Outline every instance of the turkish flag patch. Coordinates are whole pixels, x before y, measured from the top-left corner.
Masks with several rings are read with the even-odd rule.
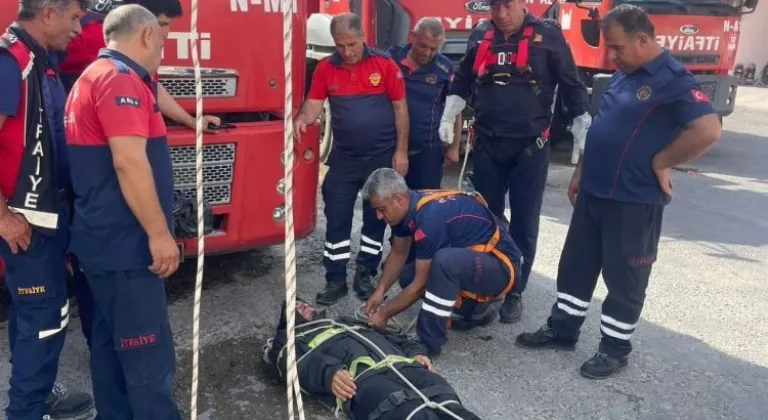
[[[421,229],[417,229],[414,233],[414,238],[416,242],[418,242],[422,240],[427,237],[426,236],[425,234]]]
[[[695,102],[699,103],[700,102],[710,102],[709,97],[702,91],[697,89],[693,89],[692,88],[691,93]]]

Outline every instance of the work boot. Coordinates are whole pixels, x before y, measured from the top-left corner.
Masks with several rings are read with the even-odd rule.
[[[56,420],[76,417],[84,415],[92,409],[94,405],[93,399],[89,394],[80,392],[69,392],[62,384],[55,383],[52,391],[46,399],[46,415]]]
[[[358,267],[355,274],[353,282],[353,288],[357,294],[358,298],[366,302],[370,296],[374,293],[375,289],[373,282],[373,278],[371,274],[370,270],[364,267]]]
[[[522,315],[523,305],[521,295],[516,293],[509,293],[505,298],[505,300],[499,312],[500,316],[500,322],[506,324],[511,324],[520,320]]]
[[[583,364],[580,369],[580,374],[586,378],[595,379],[604,379],[609,377],[621,370],[628,364],[628,358],[626,357],[617,358],[610,356],[603,352],[599,351],[594,356]]]
[[[494,303],[493,302],[481,311],[477,311],[469,318],[453,313],[451,316],[451,329],[458,331],[468,331],[477,327],[486,326],[495,321],[498,314],[498,302]]]
[[[516,344],[522,347],[534,349],[551,348],[569,350],[574,350],[577,339],[566,339],[558,336],[555,330],[546,325],[545,325],[537,331],[532,333],[521,333],[516,339]]]
[[[348,287],[346,283],[347,282],[328,281],[324,289],[317,294],[316,301],[317,304],[326,305],[331,305],[337,302],[341,298],[348,294]]]

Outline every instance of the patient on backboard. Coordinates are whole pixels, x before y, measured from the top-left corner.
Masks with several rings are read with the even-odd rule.
[[[324,312],[317,312],[310,304],[297,300],[295,337],[297,368],[301,389],[322,403],[354,420],[480,420],[478,416],[465,409],[455,391],[442,377],[433,372],[433,367],[424,347],[416,339],[373,328],[352,318],[327,319]],[[274,338],[264,346],[264,360],[275,368],[285,381],[287,357],[285,307],[284,302]],[[427,405],[424,398],[436,404]]]

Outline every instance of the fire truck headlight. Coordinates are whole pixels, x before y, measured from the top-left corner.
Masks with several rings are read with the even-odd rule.
[[[285,193],[285,183],[284,179],[280,179],[277,184],[277,189],[278,193],[283,194]]]
[[[306,161],[310,161],[314,158],[314,154],[312,150],[310,149],[306,149],[304,153],[304,158]]]
[[[285,209],[283,205],[276,207],[273,211],[273,219],[277,222],[283,222],[285,218]]]

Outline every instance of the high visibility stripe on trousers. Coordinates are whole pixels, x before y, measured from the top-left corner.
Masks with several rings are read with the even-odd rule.
[[[325,242],[324,257],[332,261],[347,260],[350,258],[350,240],[349,239],[336,243]]]

